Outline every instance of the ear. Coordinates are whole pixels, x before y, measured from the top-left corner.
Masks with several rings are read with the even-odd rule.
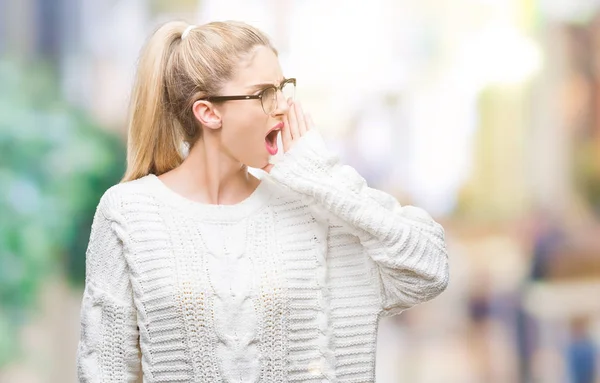
[[[221,116],[219,112],[212,103],[204,100],[198,100],[192,105],[192,110],[196,119],[205,127],[211,129],[219,129],[221,126]]]

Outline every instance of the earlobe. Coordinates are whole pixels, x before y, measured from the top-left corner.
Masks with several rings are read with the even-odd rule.
[[[203,100],[198,100],[192,105],[192,110],[196,119],[205,127],[211,129],[219,129],[221,126],[221,117],[219,112],[214,106],[211,102]]]

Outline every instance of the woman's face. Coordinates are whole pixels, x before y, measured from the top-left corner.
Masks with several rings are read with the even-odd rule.
[[[239,100],[228,101],[215,105],[221,117],[220,140],[221,148],[227,155],[245,165],[256,168],[262,168],[268,164],[270,156],[283,149],[277,146],[278,131],[283,127],[283,117],[288,111],[288,105],[281,92],[277,92],[277,101],[272,114],[266,114],[261,105],[261,99]],[[241,61],[232,80],[226,83],[220,92],[222,96],[237,95],[256,95],[270,85],[279,86],[284,79],[278,58],[270,48],[258,45],[245,59]]]

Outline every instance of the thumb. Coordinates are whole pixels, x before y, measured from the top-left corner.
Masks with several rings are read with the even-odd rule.
[[[270,173],[270,172],[274,165],[269,163],[270,164],[267,164],[264,168],[263,166],[262,170],[268,173]]]

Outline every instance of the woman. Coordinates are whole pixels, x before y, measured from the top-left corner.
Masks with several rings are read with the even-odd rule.
[[[391,196],[370,188],[352,168],[340,165],[325,147],[310,118],[293,99],[295,80],[284,78],[275,50],[263,32],[240,22],[214,22],[199,27],[171,21],[155,31],[142,53],[132,98],[128,150],[128,168],[123,182],[105,192],[94,219],[87,255],[86,283],[81,314],[82,329],[77,358],[80,382],[134,382],[141,373],[146,382],[373,382],[377,325],[381,315],[393,315],[440,294],[448,284],[448,267],[443,228],[417,207],[401,207]],[[269,164],[269,157],[278,152],[277,135],[282,139],[284,155],[276,165]],[[247,171],[248,166],[265,170],[261,181]]]

